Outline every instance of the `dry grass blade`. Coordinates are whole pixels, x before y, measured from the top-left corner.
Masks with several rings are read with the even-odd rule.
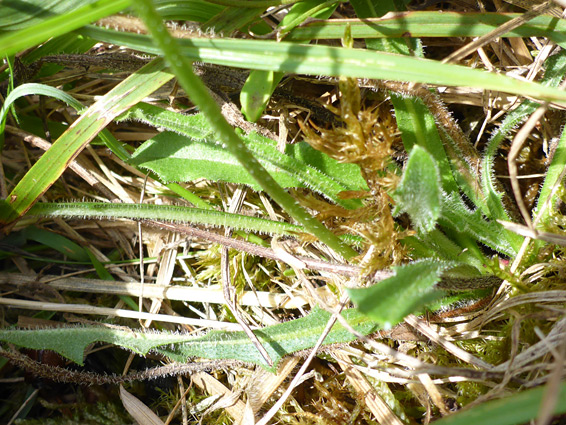
[[[200,303],[222,304],[224,300],[222,296],[222,289],[217,286],[211,286],[206,288],[177,285],[162,285],[154,284],[142,286],[141,282],[125,282],[95,279],[48,275],[44,275],[39,278],[13,273],[0,273],[0,283],[24,291],[25,287],[37,284],[41,286],[45,285],[60,291],[73,291],[97,294],[127,295],[138,298],[141,294],[148,298],[162,299]],[[291,297],[287,294],[262,291],[245,291],[237,298],[241,306],[257,306],[267,308],[290,309],[296,309],[309,304],[303,295],[298,295]]]
[[[366,379],[361,372],[351,366],[351,361],[348,355],[342,352],[338,351],[333,354],[340,366],[344,371],[350,383],[360,395],[362,395],[366,404],[371,411],[378,422],[382,424],[401,425],[404,424],[377,393],[375,389]]]
[[[164,423],[151,409],[137,398],[127,391],[120,384],[120,398],[125,408],[139,425],[164,425]]]
[[[229,322],[222,322],[210,320],[188,318],[180,316],[148,313],[115,308],[98,307],[89,305],[52,303],[5,298],[0,298],[0,305],[3,305],[38,311],[51,311],[93,315],[107,316],[138,319],[139,320],[151,320],[169,323],[174,323],[200,327],[200,326],[227,330],[240,330],[239,325]]]
[[[218,400],[206,411],[211,411],[217,409],[225,409],[228,414],[237,422],[241,421],[245,411],[246,405],[240,398],[241,394],[232,391],[209,374],[205,373],[198,373],[191,376],[192,383],[203,390],[210,395],[219,396]]]

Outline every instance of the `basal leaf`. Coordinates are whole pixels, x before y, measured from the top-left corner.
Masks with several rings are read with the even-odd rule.
[[[425,233],[434,229],[440,214],[441,200],[441,193],[439,171],[436,163],[433,157],[423,148],[416,144],[412,149],[403,174],[402,180],[400,184],[393,194],[393,198],[397,204],[395,213],[404,212],[408,213],[412,221],[419,231]]]
[[[474,239],[505,255],[513,257],[518,251],[523,239],[522,237],[503,228],[500,224],[495,221],[486,220],[479,209],[471,210],[467,207],[458,195],[453,194],[451,195],[445,195],[442,202],[442,209],[441,216],[439,221],[441,225],[462,234],[470,236]]]
[[[439,135],[434,117],[420,98],[410,98],[392,93],[390,96],[395,109],[395,113],[397,124],[402,134],[403,144],[409,153],[414,146],[419,146],[427,150],[429,154],[433,157],[438,167],[442,183],[442,189],[449,192],[458,191],[456,186],[449,161],[444,147]]]
[[[362,176],[358,165],[346,163],[340,163],[323,153],[315,149],[309,144],[305,142],[301,142],[287,145],[285,153],[289,156],[305,164],[311,166],[325,175],[330,177],[342,185],[349,190],[368,189],[367,184]]]
[[[83,364],[84,351],[88,345],[97,342],[111,343],[143,355],[147,354],[150,350],[155,350],[174,360],[184,362],[194,357],[213,359],[233,359],[268,367],[246,334],[242,331],[231,332],[227,331],[212,331],[200,336],[185,334],[158,332],[142,332],[134,330],[122,330],[103,327],[69,327],[65,328],[25,330],[18,329],[0,330],[0,341],[31,349],[46,349],[55,351],[78,364]],[[274,369],[283,356],[313,347],[330,318],[330,313],[316,308],[308,316],[254,331],[274,362]],[[342,313],[350,325],[363,334],[374,332],[378,329],[377,324],[354,309],[349,309]],[[353,341],[356,337],[339,324],[336,324],[325,339],[324,344],[342,343]]]
[[[395,267],[395,275],[366,288],[354,289],[347,290],[351,299],[356,305],[359,311],[376,321],[385,328],[389,328],[402,321],[404,317],[419,310],[423,306],[441,297],[443,292],[434,290],[434,286],[440,279],[442,271],[449,267],[450,263],[443,262],[436,260],[423,260],[399,267]]]
[[[248,185],[258,192],[261,188],[254,179],[227,150],[216,144],[181,136],[171,132],[162,132],[143,144],[132,156],[131,163],[154,172],[165,182],[187,182],[202,178],[215,181],[221,181]],[[264,162],[262,164],[282,187],[297,187],[304,186],[293,175]]]
[[[161,345],[177,343],[188,339],[188,335],[162,333],[126,331],[104,327],[69,327],[65,328],[57,328],[26,330],[0,330],[0,340],[30,349],[42,349],[54,351],[78,364],[83,365],[84,352],[87,346],[96,342],[102,342],[111,343],[131,350],[139,354],[145,355],[152,349]]]
[[[271,234],[291,234],[305,231],[303,227],[281,221],[273,221],[261,218],[213,210],[174,205],[163,205],[116,203],[75,202],[71,203],[37,203],[28,211],[28,216],[66,217],[108,219],[125,218],[137,220],[147,219],[178,223],[192,223],[215,227],[230,227],[237,230],[254,231]]]
[[[166,181],[188,181],[198,178],[204,178],[246,184],[257,190],[261,189],[259,185],[217,141],[211,128],[202,114],[185,115],[146,104],[139,104],[119,119],[131,119],[138,120],[154,126],[174,131],[177,135],[169,133],[165,136],[160,135],[142,145],[134,155],[134,164],[150,169]],[[256,133],[241,136],[248,148],[260,162],[283,187],[306,187],[347,208],[358,208],[362,204],[357,200],[342,200],[339,195],[341,191],[367,189],[358,166],[353,164],[341,164],[316,150],[303,142],[288,146],[284,155],[278,150],[274,141]],[[187,170],[189,163],[194,165],[194,161],[201,161],[195,170]],[[209,162],[216,158],[218,154],[219,165],[217,170]],[[191,158],[188,152],[195,153],[205,145],[200,155]]]

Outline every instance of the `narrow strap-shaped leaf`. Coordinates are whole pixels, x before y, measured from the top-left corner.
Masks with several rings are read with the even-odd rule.
[[[251,69],[258,69],[314,75],[340,76],[413,82],[453,86],[474,87],[532,97],[539,99],[553,101],[566,105],[566,92],[543,86],[537,83],[518,80],[508,76],[450,64],[444,64],[431,60],[358,49],[349,49],[318,45],[301,45],[285,42],[276,43],[262,40],[226,39],[181,39],[179,43],[182,54],[187,58],[215,64]],[[110,30],[90,26],[77,30],[82,34],[104,41],[122,45],[152,54],[160,54],[160,50],[154,46],[150,37],[136,34],[125,34]]]
[[[33,21],[21,22],[20,26],[26,27],[17,31],[8,32],[0,37],[0,57],[9,56],[43,42],[50,38],[61,35],[107,16],[121,11],[130,5],[131,0],[98,0],[85,5],[74,0],[59,1],[62,10],[71,10],[65,13],[53,16],[53,12],[49,7],[45,8],[42,0],[34,0],[37,5],[37,9],[49,16],[46,20],[45,16],[39,17],[39,22],[28,26]],[[10,16],[6,16],[7,11],[14,11],[10,7],[4,8],[0,2],[0,16],[4,16],[3,25],[5,30],[11,27]],[[30,16],[30,10],[35,9],[27,1],[24,6],[28,9],[20,15],[24,21]]]
[[[403,39],[409,34],[413,37],[477,37],[485,35],[507,22],[520,16],[518,13],[487,13],[455,12],[443,10],[441,14],[436,11],[419,11],[403,12],[376,19],[346,19],[308,22],[294,29],[286,36],[286,41],[297,41],[319,39],[339,39],[343,37],[346,26],[350,27],[353,38],[380,39]],[[501,37],[546,37],[563,47],[566,43],[566,20],[547,15],[540,15]]]
[[[19,98],[30,95],[43,95],[55,98],[65,103],[78,111],[82,111],[85,107],[72,96],[60,89],[43,84],[33,83],[28,83],[16,87],[6,98],[4,103],[0,111],[0,120],[4,120],[7,111],[12,104]]]
[[[31,208],[27,215],[38,216],[75,218],[108,219],[125,218],[137,220],[150,219],[178,223],[190,223],[216,227],[230,227],[237,230],[253,231],[268,234],[284,234],[288,235],[305,232],[305,228],[284,222],[274,221],[248,216],[207,209],[168,205],[135,204],[115,203],[75,202],[77,203],[38,203]]]

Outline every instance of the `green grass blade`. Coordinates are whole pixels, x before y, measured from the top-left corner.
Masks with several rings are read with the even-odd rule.
[[[219,13],[225,8],[225,7],[202,0],[193,0],[180,2],[177,0],[156,0],[156,7],[159,13],[163,18],[168,19],[182,20],[198,22],[206,22]]]
[[[20,85],[10,92],[0,110],[0,134],[3,134],[5,128],[5,124],[8,112],[16,100],[22,97],[30,95],[43,95],[53,97],[60,100],[74,108],[75,110],[80,111],[84,108],[82,104],[64,91],[47,85],[34,83]]]
[[[496,29],[503,24],[522,15],[507,13],[470,13],[442,11],[442,13],[425,11],[401,12],[391,17],[372,19],[352,19],[321,21],[313,21],[296,28],[287,35],[285,41],[298,41],[318,39],[340,39],[343,35],[346,26],[350,26],[353,38],[370,38],[403,39],[409,35],[413,37],[477,37],[482,36]],[[541,15],[503,35],[503,37],[546,37],[561,45],[566,44],[566,20],[546,15]]]
[[[77,112],[81,112],[86,109],[82,104],[62,90],[47,85],[32,83],[20,85],[10,93],[0,111],[0,135],[3,130],[8,109],[17,98],[32,94],[49,96],[59,99],[74,108]],[[125,150],[121,143],[116,140],[111,133],[104,129],[98,136],[115,155],[123,161],[128,162],[131,158],[129,152]],[[167,183],[167,187],[199,208],[206,208],[209,206],[194,194],[174,183]]]
[[[227,7],[219,13],[214,16],[207,22],[202,25],[202,31],[211,31],[217,34],[225,34],[227,35],[241,28],[245,30],[247,26],[251,25],[254,21],[258,21],[260,16],[264,11],[264,9],[256,8],[245,8]],[[264,25],[268,26],[261,21]]]
[[[180,51],[184,58],[233,67],[314,75],[341,76],[436,84],[444,86],[453,86],[474,87],[532,97],[543,100],[554,101],[566,106],[566,92],[543,86],[537,83],[522,81],[507,76],[451,64],[444,64],[431,60],[358,49],[350,49],[317,45],[300,45],[284,42],[276,43],[260,40],[220,39],[179,39]],[[160,54],[160,50],[153,45],[150,37],[134,34],[122,34],[115,31],[92,27],[80,29],[80,33],[99,40],[122,45],[152,54]]]
[[[89,261],[89,257],[84,248],[67,238],[61,235],[48,230],[33,226],[29,226],[22,231],[22,235],[28,240],[32,240],[58,251],[69,259],[79,262],[84,262]]]
[[[395,38],[391,37],[383,38],[377,38],[365,37],[366,48],[379,51],[422,57],[423,56],[421,39],[408,37],[406,35],[402,38]],[[354,8],[357,16],[363,22],[370,22],[372,18],[376,18],[385,15],[390,12],[394,12],[399,11],[399,4],[394,0],[354,0],[350,2]],[[348,29],[353,37],[358,38],[351,33],[352,25]],[[305,26],[310,26],[307,22]],[[292,40],[295,37],[291,36]],[[294,35],[295,29],[292,33]]]
[[[63,102],[72,107],[77,111],[81,111],[84,107],[80,102],[64,91],[57,88],[42,84],[34,83],[27,83],[29,84],[24,84],[17,87],[8,95],[0,111],[0,120],[4,120],[9,107],[19,98],[30,95],[42,95],[55,98]]]
[[[109,15],[117,13],[126,8],[130,5],[131,0],[99,0],[90,4],[84,5],[73,0],[67,0],[66,4],[73,10],[64,14],[46,18],[42,18],[39,23],[33,25],[17,31],[10,32],[4,35],[0,36],[0,57],[8,56],[41,43],[52,37],[62,35]],[[4,2],[0,4],[0,17],[11,10],[10,2]],[[30,10],[30,6],[29,2],[13,0],[14,4],[25,10]],[[37,5],[43,9],[41,0]],[[49,16],[54,12],[48,12]],[[4,28],[8,29],[5,24]]]
[[[163,61],[159,59],[152,62],[133,74],[99,100],[74,122],[71,126],[34,165],[20,181],[10,194],[7,200],[2,201],[0,205],[0,223],[6,225],[17,219],[27,211],[33,204],[55,181],[64,171],[68,165],[95,136],[114,118],[138,102],[171,79],[172,75],[163,71],[164,65]]]
[[[255,122],[259,119],[277,86],[285,74],[271,71],[252,70],[242,88],[240,96],[241,110],[248,121]],[[305,19],[309,17],[320,19],[327,19],[333,12],[336,6],[313,12],[313,9],[320,5],[320,0],[307,0],[294,4],[279,24],[277,28],[283,28],[287,27],[289,30],[295,27]]]

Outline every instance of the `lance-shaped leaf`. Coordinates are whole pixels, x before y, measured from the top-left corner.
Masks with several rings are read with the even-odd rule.
[[[131,162],[137,166],[154,171],[164,182],[186,182],[204,178],[214,181],[222,181],[247,185],[257,191],[261,190],[260,184],[240,165],[237,159],[214,138],[210,128],[199,115],[191,116],[164,117],[162,113],[155,115],[144,115],[144,121],[158,125],[163,125],[183,135],[167,132],[163,132],[146,142],[133,154]],[[275,142],[265,137],[253,133],[242,137],[247,147],[282,187],[306,187],[347,208],[356,208],[361,206],[360,200],[342,200],[339,196],[340,191],[357,190],[368,187],[361,176],[359,166],[352,164],[341,164],[312,148],[303,142],[289,146],[285,154],[277,150]],[[138,120],[143,111],[138,110],[135,116]]]
[[[422,147],[415,145],[412,149],[404,171],[401,183],[392,195],[397,205],[396,204],[395,214],[402,212],[408,213],[412,221],[419,231],[424,233],[429,232],[434,229],[440,214],[441,206],[441,192],[439,172],[437,165],[433,157]]]
[[[399,267],[394,267],[395,275],[366,288],[348,289],[348,294],[360,312],[375,320],[385,328],[389,328],[400,322],[406,316],[417,311],[427,304],[440,298],[443,293],[434,289],[434,285],[440,281],[441,273],[452,264],[436,260],[423,260]]]
[[[232,359],[260,365],[274,372],[282,357],[295,352],[311,348],[315,345],[331,315],[326,311],[316,308],[307,316],[294,320],[256,330],[254,332],[269,354],[275,365],[271,369],[265,362],[244,331],[212,331],[200,336],[178,333],[156,332],[147,332],[99,327],[74,327],[26,330],[18,329],[0,330],[0,341],[31,349],[45,349],[52,350],[77,363],[82,364],[86,347],[95,342],[111,343],[142,355],[154,350],[159,352],[174,360],[184,362],[193,357],[212,359]],[[342,314],[349,324],[359,332],[365,335],[379,330],[377,324],[354,309],[347,309]],[[351,342],[356,337],[337,322],[323,342],[329,344]]]

